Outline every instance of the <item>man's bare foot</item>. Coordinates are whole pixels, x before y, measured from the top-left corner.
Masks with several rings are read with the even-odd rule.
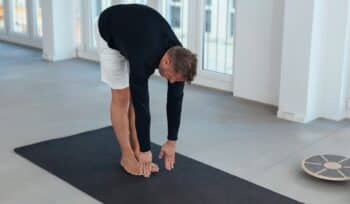
[[[159,166],[156,164],[152,162],[151,167],[152,165],[151,170],[151,172],[154,173],[159,172]]]
[[[138,161],[135,157],[134,154],[129,154],[127,155],[122,155],[122,157],[120,163],[120,164],[125,171],[132,175],[137,176],[141,176],[141,166]]]
[[[151,167],[151,172],[154,173],[159,172],[159,166],[156,164],[152,162]],[[135,157],[137,160],[138,161],[139,161],[139,157],[138,156],[140,152],[140,150],[133,150],[135,155]]]

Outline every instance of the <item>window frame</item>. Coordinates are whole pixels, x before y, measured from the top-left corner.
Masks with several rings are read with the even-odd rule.
[[[181,25],[183,16],[183,12],[181,6],[182,8],[181,1],[182,0],[178,1],[170,0],[166,0],[164,6],[166,7],[165,10],[167,19],[169,19],[170,24],[172,20],[171,21],[172,13],[172,8],[176,8],[179,9],[179,27],[175,27],[175,29],[181,29]],[[167,5],[167,1],[169,2]]]
[[[172,27],[175,33],[176,33],[178,37],[185,47],[186,46],[188,45],[188,37],[189,17],[189,2],[192,0],[181,0],[174,2],[174,0],[161,0],[163,1],[159,2],[158,9],[159,7],[158,11],[167,19],[168,23],[172,26],[171,23],[171,7],[178,7],[180,10],[180,27]]]
[[[213,13],[212,11],[213,3],[211,0],[210,5],[207,4],[207,0],[205,0],[204,9],[204,11],[205,15],[204,13],[205,32],[209,34],[212,32],[212,24],[210,24],[210,28],[209,30],[211,31],[207,31],[206,28],[207,28],[206,25],[206,19],[207,21],[206,16],[207,12],[211,13],[210,14],[210,20],[214,19],[213,18]]]
[[[3,18],[4,23],[4,27],[2,28],[0,28],[0,34],[2,34],[6,33],[7,27],[6,18],[7,20],[6,13],[7,9],[6,8],[6,0],[3,0],[3,14],[4,20]]]
[[[208,70],[204,69],[204,36],[211,34],[205,32],[205,16],[206,0],[200,0],[196,1],[189,1],[191,5],[190,4],[189,8],[203,8],[201,9],[192,9],[193,11],[189,17],[190,21],[189,26],[189,34],[192,34],[189,37],[189,42],[192,42],[189,47],[189,48],[197,53],[198,57],[198,64],[197,81],[196,83],[218,89],[232,92],[234,89],[234,81],[233,83],[234,75],[234,64],[233,66],[232,75],[223,73],[215,72]],[[233,65],[234,63],[234,56],[235,52],[233,49]]]
[[[39,35],[38,28],[37,11],[37,8],[42,8],[42,6],[40,6],[41,2],[41,0],[35,0],[31,0],[32,2],[32,13],[31,17],[32,23],[32,34],[33,38],[38,40],[42,38],[42,36],[43,35]],[[40,5],[37,7],[36,6],[36,5],[35,1]],[[43,19],[43,13],[41,10],[41,15]],[[42,34],[43,34],[43,28],[42,30]]]
[[[14,29],[14,23],[15,25],[14,19],[14,15],[15,15],[13,10],[15,2],[11,0],[10,2],[9,0],[9,11],[10,15],[9,20],[10,23],[9,28],[9,33],[12,35],[24,38],[29,38],[30,30],[30,13],[32,9],[31,6],[32,5],[28,3],[32,1],[24,0],[26,4],[25,6],[26,16],[26,32],[16,32]]]
[[[234,38],[235,34],[235,24],[236,8],[236,0],[231,0],[233,1],[228,0],[230,1],[229,4],[229,10],[228,14],[230,16],[228,17],[229,19],[230,27],[229,26],[230,32],[229,30],[230,37]],[[231,15],[233,15],[233,17],[232,22],[230,22],[231,20]],[[233,31],[231,34],[231,28]]]

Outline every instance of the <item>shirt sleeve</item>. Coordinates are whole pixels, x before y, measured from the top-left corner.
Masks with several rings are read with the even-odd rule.
[[[173,84],[168,81],[167,102],[167,111],[168,137],[167,135],[168,140],[177,140],[178,136],[178,132],[180,124],[182,107],[183,95],[185,94],[183,93],[184,87],[184,82],[177,82],[173,83]]]
[[[140,151],[143,152],[149,151],[151,149],[150,136],[150,125],[151,121],[149,103],[148,79],[147,77],[140,75],[130,73],[130,81],[129,79],[131,96],[134,107],[135,113],[135,124],[138,138],[140,145]]]

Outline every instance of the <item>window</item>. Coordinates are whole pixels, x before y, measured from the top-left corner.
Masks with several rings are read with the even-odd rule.
[[[37,37],[42,37],[43,32],[42,31],[42,10],[40,0],[35,0],[33,1],[34,9],[34,20],[34,35]]]
[[[4,0],[0,0],[0,30],[4,30],[5,28],[5,23],[4,8]]]
[[[234,0],[223,0],[211,1],[207,0],[205,5],[204,12],[204,27],[205,25],[203,36],[204,34],[203,51],[203,60],[204,70],[212,71],[227,74],[232,74],[233,70],[233,54],[234,42],[233,38],[234,30]],[[210,14],[207,13],[210,11]]]
[[[172,27],[177,28],[179,29],[181,26],[181,19],[180,21],[181,15],[181,8],[178,6],[171,6],[170,9],[170,22],[172,23],[170,23]]]
[[[92,8],[91,6],[92,12],[92,18],[95,19],[98,17],[103,10],[111,5],[111,0],[93,0],[92,3]]]
[[[1,38],[9,39],[9,41],[15,42],[20,44],[32,46],[38,48],[42,48],[41,39],[43,34],[42,23],[42,13],[41,0],[0,0],[0,30]]]
[[[27,11],[26,0],[13,0],[12,3],[11,7],[12,9],[12,31],[14,31],[16,33],[27,33],[28,29],[27,18]]]
[[[205,7],[205,32],[211,32],[211,18],[212,20],[211,14],[212,16],[211,5],[212,5],[211,0],[206,0]]]
[[[205,30],[207,33],[211,32],[211,11],[210,9],[206,9],[205,12]]]
[[[188,0],[166,0],[163,5],[163,13],[179,39],[185,47],[187,45],[187,41],[188,13]]]
[[[229,31],[229,36],[232,37],[234,36],[234,23],[235,7],[235,0],[229,0],[229,5],[230,3],[229,10],[229,28],[228,33]]]

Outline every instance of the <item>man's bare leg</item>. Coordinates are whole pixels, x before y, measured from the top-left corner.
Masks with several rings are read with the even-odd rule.
[[[130,134],[131,132],[130,140],[131,146],[135,155],[138,161],[138,156],[140,152],[140,147],[139,143],[136,129],[135,124],[135,116],[134,107],[131,99],[130,101],[129,112]],[[159,172],[159,168],[157,164],[153,163],[152,164],[152,172]]]
[[[120,163],[123,168],[129,173],[133,175],[141,175],[142,170],[140,165],[136,158],[130,143],[130,134],[128,113],[130,102],[130,91],[128,87],[124,89],[116,90],[112,90],[111,114],[111,120],[114,131],[121,150],[121,159]]]

